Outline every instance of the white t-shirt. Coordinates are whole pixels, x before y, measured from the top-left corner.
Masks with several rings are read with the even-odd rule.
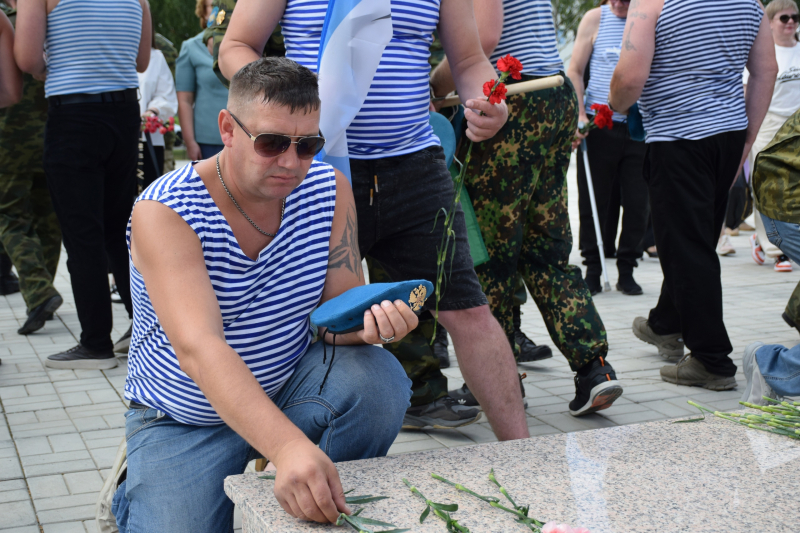
[[[166,123],[168,119],[176,114],[178,105],[175,83],[168,65],[161,51],[152,48],[149,65],[144,73],[138,73],[140,114],[144,113],[149,108],[157,109],[161,120]],[[154,146],[165,146],[163,134],[157,132],[150,134]]]
[[[768,112],[787,117],[793,115],[800,107],[800,43],[792,47],[786,47],[775,45],[776,57],[779,69],[779,73],[776,82],[770,106]],[[743,80],[746,85],[750,73],[745,69]]]

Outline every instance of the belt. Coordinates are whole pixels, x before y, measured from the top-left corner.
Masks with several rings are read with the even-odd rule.
[[[57,107],[64,105],[68,105],[94,103],[119,103],[138,102],[138,90],[134,88],[124,90],[94,94],[81,93],[53,96],[48,98],[49,105]]]
[[[145,405],[139,403],[135,401],[131,400],[129,404],[129,408],[138,410],[141,409],[149,409],[149,407]]]

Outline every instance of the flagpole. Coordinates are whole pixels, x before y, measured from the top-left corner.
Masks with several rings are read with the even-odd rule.
[[[564,78],[559,75],[516,83],[507,86],[507,96],[548,89],[562,86],[564,83]],[[441,102],[441,107],[450,107],[462,104],[459,95],[454,95],[440,98],[434,98],[432,102]]]

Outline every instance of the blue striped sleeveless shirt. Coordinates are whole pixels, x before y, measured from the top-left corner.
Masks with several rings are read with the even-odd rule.
[[[646,142],[661,142],[682,139],[697,140],[721,133],[746,129],[748,124],[743,93],[742,74],[764,13],[756,0],[666,0],[656,26],[655,51],[649,77],[640,99],[640,105],[647,133]]]
[[[138,0],[61,0],[48,15],[45,47],[47,59],[47,75],[45,83],[45,97],[79,93],[95,94],[138,87],[136,64],[142,27],[142,9]]]
[[[590,79],[585,92],[585,105],[587,114],[594,115],[589,107],[594,104],[607,105],[612,76],[619,60],[626,20],[615,15],[610,9],[610,5],[601,5],[601,19],[590,62]],[[614,112],[613,117],[614,122],[626,122],[626,116]]]
[[[335,204],[335,175],[331,166],[314,161],[304,181],[286,199],[284,217],[277,236],[253,261],[241,250],[226,220],[217,207],[192,165],[187,165],[163,176],[146,189],[137,200],[155,200],[171,208],[194,230],[200,240],[206,265],[220,307],[226,341],[242,358],[268,395],[273,398],[292,374],[311,341],[310,314],[319,302],[326,278],[330,236]],[[142,276],[130,260],[131,286],[134,314],[124,397],[163,411],[179,422],[194,425],[213,425],[224,423],[197,385],[181,370],[175,353],[155,313]],[[131,230],[129,221],[127,235],[129,250]]]
[[[429,123],[429,48],[432,42],[432,34],[439,21],[439,0],[391,0],[393,35],[384,52],[363,106],[347,130],[349,156],[354,159],[374,159],[411,153],[427,147],[440,144]],[[328,0],[288,0],[281,24],[287,57],[316,72],[321,33],[328,5]]]
[[[549,0],[503,0],[504,19],[501,37],[490,59],[494,67],[499,58],[509,53],[523,64],[523,73],[532,76],[550,76],[564,70],[563,63],[558,53],[556,35],[551,3]]]

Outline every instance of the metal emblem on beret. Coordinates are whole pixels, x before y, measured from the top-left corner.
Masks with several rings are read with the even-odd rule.
[[[220,25],[224,22],[226,13],[224,10],[220,10],[217,16],[216,21],[216,25]]]
[[[417,288],[412,290],[409,300],[409,305],[414,312],[419,311],[424,304],[427,298],[427,291],[424,285],[421,285]]]

